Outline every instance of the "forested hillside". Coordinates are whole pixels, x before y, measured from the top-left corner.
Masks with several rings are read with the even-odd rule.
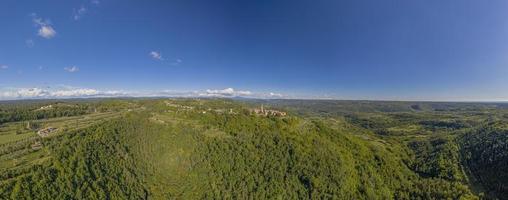
[[[494,196],[502,198],[508,197],[508,131],[506,128],[506,123],[501,124],[489,124],[489,126],[479,129],[464,135],[460,138],[460,142],[463,147],[461,152],[464,156],[464,163],[471,174],[473,180],[478,184],[482,186]],[[505,126],[501,128],[498,126]]]
[[[0,111],[7,120],[0,122],[0,199],[472,199],[489,198],[508,199],[506,169],[508,162],[505,151],[508,147],[506,119],[508,114],[501,105],[484,104],[426,104],[393,102],[369,103],[321,101],[238,101],[223,99],[148,99],[144,100],[125,100],[41,102],[0,105]],[[37,131],[52,126],[56,131],[42,137]],[[64,113],[39,117],[30,113],[39,113],[42,106],[45,113]],[[27,122],[38,123],[37,127],[27,126]]]

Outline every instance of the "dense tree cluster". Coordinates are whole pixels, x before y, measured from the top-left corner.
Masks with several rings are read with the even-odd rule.
[[[464,181],[464,175],[460,165],[459,146],[453,141],[446,138],[438,138],[431,140],[415,141],[410,143],[410,146],[415,153],[415,158],[412,166],[413,170],[420,174],[421,176],[428,177],[439,178],[451,181]]]
[[[483,127],[473,132],[467,134],[460,138],[461,145],[463,146],[462,153],[467,167],[473,176],[472,179],[482,185],[488,192],[495,196],[504,197],[508,197],[508,131],[505,129],[500,129],[493,126]]]
[[[120,122],[112,122],[60,136],[43,142],[51,147],[52,155],[51,161],[40,165],[36,165],[18,172],[10,172],[18,176],[8,178],[0,184],[0,199],[23,199],[27,198],[44,199],[143,199],[146,195],[133,167],[134,160],[128,156],[127,148],[122,148],[124,137],[120,135]]]
[[[89,112],[88,106],[56,106],[50,109],[45,109],[23,108],[17,108],[0,109],[0,124],[7,122],[13,122],[22,121],[43,119],[61,117],[71,116],[82,115]]]
[[[52,101],[30,102],[32,101],[18,103],[12,102],[4,103],[0,103],[0,125],[7,122],[14,122],[32,120],[44,119],[61,117],[76,116],[96,112],[103,112],[124,110],[134,105],[126,101],[116,100],[97,101],[93,100],[83,102],[76,100],[71,102]]]

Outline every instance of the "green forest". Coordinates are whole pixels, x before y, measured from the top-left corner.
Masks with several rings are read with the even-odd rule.
[[[16,101],[0,102],[0,199],[403,199],[508,199],[508,104],[484,103],[385,102],[379,101],[210,99],[155,99],[113,99]],[[46,135],[40,133],[49,127],[51,131]]]

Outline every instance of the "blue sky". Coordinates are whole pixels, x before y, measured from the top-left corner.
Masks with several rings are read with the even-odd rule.
[[[0,99],[105,96],[123,95],[140,96],[163,95],[174,96],[239,96],[269,98],[328,98],[341,99],[494,101],[508,100],[508,1],[435,0],[421,1],[394,0],[382,1],[372,0],[330,1],[268,0],[264,1],[224,0],[205,1],[191,0],[130,1],[120,0],[1,0],[0,8]]]

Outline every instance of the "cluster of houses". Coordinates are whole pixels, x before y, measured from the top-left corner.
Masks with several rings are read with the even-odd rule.
[[[191,106],[186,106],[182,105],[174,104],[168,101],[165,102],[167,106],[171,107],[178,108],[186,110],[191,110],[195,108]]]
[[[264,107],[262,104],[260,108],[257,108],[251,109],[251,113],[253,113],[257,115],[264,116],[273,116],[282,117],[287,115],[287,113],[282,111],[275,110],[269,109],[264,109]]]
[[[283,117],[287,115],[287,113],[282,111],[270,109],[265,109],[263,105],[260,106],[262,107],[251,109],[249,110],[251,114],[253,114],[261,116],[268,116]],[[206,110],[199,111],[203,114],[205,114],[208,112],[225,113],[232,114],[237,114],[237,112],[234,112],[233,109],[213,109],[209,108]],[[166,105],[170,107],[178,108],[184,110],[193,110],[194,108],[195,107],[175,104],[171,102],[167,101],[166,100]]]
[[[206,110],[199,111],[203,114],[205,114],[208,112],[225,113],[234,114],[238,114],[232,110],[234,109],[213,109],[209,108]],[[174,104],[168,101],[165,102],[167,106],[177,108],[183,110],[193,110],[196,108],[192,106],[188,106],[182,105]]]
[[[42,137],[46,137],[49,136],[49,135],[57,130],[57,128],[52,127],[48,127],[43,129],[42,129],[37,132],[38,135]]]
[[[46,105],[48,106],[43,106],[38,109],[40,110],[44,110],[53,108],[53,105]]]

